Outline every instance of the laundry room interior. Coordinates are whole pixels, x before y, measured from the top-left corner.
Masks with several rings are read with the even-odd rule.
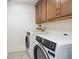
[[[7,0],[7,59],[72,59],[72,0]]]

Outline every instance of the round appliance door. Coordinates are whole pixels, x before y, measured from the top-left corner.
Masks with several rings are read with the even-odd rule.
[[[34,59],[49,59],[49,57],[44,48],[42,48],[44,47],[40,45],[36,45],[34,48]]]
[[[26,36],[25,41],[27,50],[28,48],[29,50],[30,43],[29,38],[30,40],[29,36]]]

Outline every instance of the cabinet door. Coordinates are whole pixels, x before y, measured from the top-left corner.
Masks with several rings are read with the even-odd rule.
[[[40,1],[38,2],[37,3],[35,7],[36,7],[36,22],[40,22],[41,16],[41,11],[40,13],[41,9],[41,5]]]
[[[47,19],[49,20],[55,18],[56,18],[56,0],[47,0]]]
[[[61,13],[61,0],[56,0],[56,18],[59,17],[60,17]]]
[[[47,0],[41,0],[41,20],[42,22],[46,22],[47,20],[46,16],[47,18],[47,8],[46,10],[47,6]]]
[[[72,0],[60,0],[61,2],[61,16],[67,16],[72,14]]]
[[[47,14],[46,7],[47,1],[45,0],[39,0],[39,1],[36,5],[36,21],[37,23],[41,23],[46,22],[47,18],[46,17],[46,12]]]

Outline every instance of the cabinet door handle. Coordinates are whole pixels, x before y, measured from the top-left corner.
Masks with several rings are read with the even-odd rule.
[[[57,11],[56,16],[61,15],[61,8],[57,8],[59,9],[56,9],[56,13]]]
[[[61,8],[58,8],[58,15],[61,15]]]
[[[59,0],[59,3],[60,7],[58,9],[59,13],[57,14],[61,15],[61,0]]]
[[[60,15],[58,13],[58,9],[56,9],[56,16]]]
[[[56,12],[57,12],[56,16],[61,15],[61,0],[56,0],[57,2],[57,7]]]

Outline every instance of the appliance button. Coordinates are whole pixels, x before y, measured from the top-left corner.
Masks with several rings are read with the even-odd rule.
[[[48,50],[48,52],[51,56],[55,57],[55,54],[51,52]]]
[[[69,35],[65,33],[64,36],[68,36]]]

